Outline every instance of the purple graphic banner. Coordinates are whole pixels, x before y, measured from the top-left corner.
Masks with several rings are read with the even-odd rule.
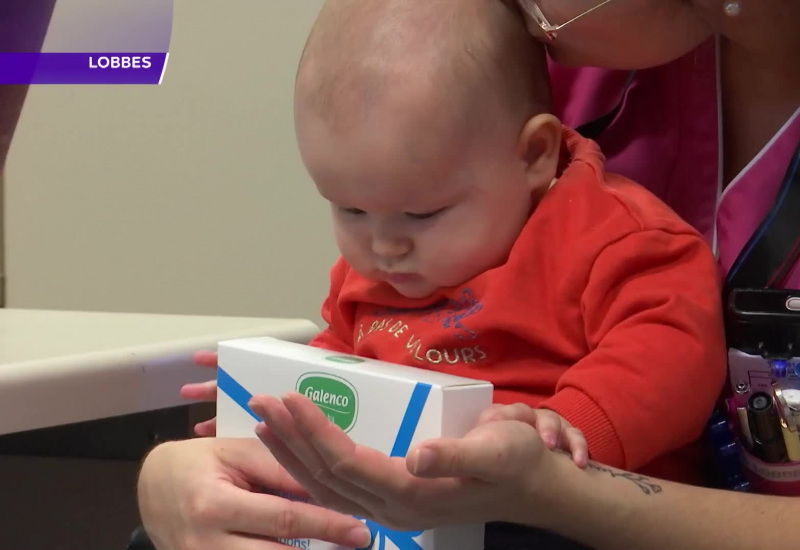
[[[169,53],[79,53],[48,52],[44,53],[0,53],[0,85],[7,84],[159,84],[166,68]]]
[[[162,80],[169,53],[173,16],[173,0],[0,0],[0,84],[159,84]]]

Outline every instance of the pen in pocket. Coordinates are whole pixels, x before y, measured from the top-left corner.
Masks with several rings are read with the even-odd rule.
[[[785,460],[786,456],[786,449],[779,416],[772,396],[764,392],[758,392],[752,394],[747,404],[747,410],[748,422],[753,442],[753,453],[766,462],[775,463]]]

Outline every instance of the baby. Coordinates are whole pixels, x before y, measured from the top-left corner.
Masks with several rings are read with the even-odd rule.
[[[725,353],[716,263],[701,237],[658,200],[632,182],[604,171],[604,158],[595,143],[566,128],[551,113],[544,49],[531,40],[515,10],[498,0],[329,0],[324,6],[308,40],[297,75],[295,102],[296,131],[301,156],[321,195],[331,204],[335,237],[342,256],[332,269],[330,294],[322,309],[328,326],[310,345],[493,382],[496,403],[523,403],[542,411],[542,436],[549,445],[577,449],[571,426],[583,432],[591,458],[624,469],[638,469],[662,456],[659,466],[649,471],[684,480],[687,472],[667,454],[693,443],[701,433],[725,379]]]

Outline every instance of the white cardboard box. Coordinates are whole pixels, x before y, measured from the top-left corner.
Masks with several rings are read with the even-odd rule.
[[[357,443],[369,446],[392,456],[404,456],[410,447],[425,440],[438,437],[461,437],[474,427],[481,412],[491,405],[493,388],[490,383],[373,360],[365,359],[269,338],[254,338],[222,342],[219,346],[217,417],[217,437],[255,437],[254,430],[258,420],[247,406],[248,399],[255,394],[279,396],[294,390],[310,398]],[[420,534],[396,533],[382,527],[371,525],[375,534],[373,550],[482,550],[484,525],[468,525],[433,529]],[[283,541],[290,546],[312,550],[340,550],[338,546],[311,540]]]

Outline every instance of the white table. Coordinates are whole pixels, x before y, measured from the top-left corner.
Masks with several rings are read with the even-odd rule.
[[[105,450],[130,440],[135,453],[146,449],[140,434],[153,423],[166,423],[171,437],[181,428],[181,438],[189,435],[188,413],[178,390],[183,383],[213,378],[213,370],[194,366],[190,358],[198,350],[213,350],[220,340],[260,336],[269,336],[305,343],[319,330],[312,322],[303,320],[21,310],[0,309],[0,441],[7,455],[0,458],[0,548],[19,550],[123,550],[130,531],[139,523],[135,497],[135,482],[141,456],[99,460],[93,449]],[[78,440],[79,456],[73,450]],[[84,442],[91,448],[83,454]]]
[[[303,320],[161,315],[0,309],[0,434],[15,432],[184,405],[179,396],[179,387],[186,382],[210,379],[214,371],[194,366],[190,357],[197,350],[213,350],[220,340],[259,336],[270,336],[305,343],[319,330],[312,322]]]

